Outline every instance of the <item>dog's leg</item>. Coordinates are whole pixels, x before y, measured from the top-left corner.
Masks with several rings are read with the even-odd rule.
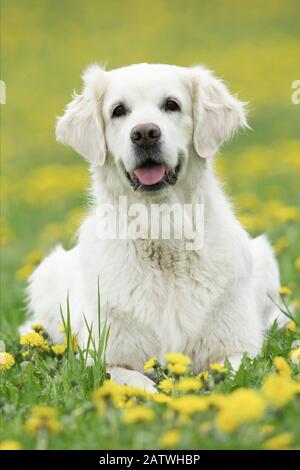
[[[150,379],[144,375],[136,371],[127,369],[123,367],[113,366],[108,366],[107,371],[110,375],[112,380],[121,385],[128,385],[143,389],[150,393],[156,393],[157,391],[155,387],[155,383]]]

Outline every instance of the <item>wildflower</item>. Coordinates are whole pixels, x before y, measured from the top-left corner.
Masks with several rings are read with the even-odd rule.
[[[256,392],[252,390],[244,388],[240,388],[232,393],[228,398],[217,417],[216,424],[220,431],[225,432],[231,432],[238,428],[241,423],[256,421],[263,417],[266,407],[266,403],[263,397]]]
[[[266,376],[261,389],[264,396],[274,405],[278,407],[283,406],[291,400],[299,390],[298,385],[294,382],[289,377],[285,375],[275,374],[271,374]]]
[[[105,380],[100,388],[96,389],[93,393],[93,399],[97,401],[97,400],[102,399],[113,398],[118,397],[123,394],[122,390],[122,386],[121,386],[114,382],[110,380]]]
[[[65,353],[66,349],[66,345],[64,344],[56,344],[52,346],[51,345],[51,349],[56,356],[61,356]]]
[[[49,347],[48,343],[40,333],[34,332],[29,332],[27,333],[21,337],[20,342],[21,345],[27,345],[30,347],[40,349],[44,351],[48,351]]]
[[[154,368],[157,364],[157,358],[155,357],[151,357],[144,365],[144,371],[147,372],[152,372]]]
[[[298,364],[300,363],[300,345],[298,348],[294,349],[290,352],[290,357],[293,363]]]
[[[291,370],[288,364],[284,358],[280,356],[276,356],[273,361],[276,368],[279,373],[279,374],[284,375],[290,377],[291,375]]]
[[[12,440],[5,440],[0,443],[0,450],[22,450],[22,446],[18,441]]]
[[[161,390],[165,393],[169,393],[173,390],[174,386],[174,380],[171,378],[166,378],[159,382],[158,387]]]
[[[288,450],[293,442],[293,435],[290,433],[285,432],[287,433],[282,433],[275,436],[269,439],[263,444],[263,448],[267,450]]]
[[[39,264],[43,257],[43,253],[42,251],[37,249],[27,254],[27,255],[25,258],[26,263],[31,264],[35,266]]]
[[[13,355],[9,353],[5,352],[0,352],[0,370],[2,371],[10,369],[15,363],[15,360]]]
[[[175,385],[175,389],[178,391],[183,392],[190,392],[197,391],[201,389],[203,385],[201,381],[199,379],[192,377],[188,377],[184,378],[181,378],[179,382]]]
[[[167,404],[171,401],[171,397],[163,393],[154,393],[149,396],[149,399],[154,402],[160,404]]]
[[[170,401],[169,406],[171,409],[181,414],[189,416],[189,415],[193,415],[199,412],[207,411],[209,405],[208,401],[203,396],[191,395],[187,395],[178,398],[174,398]]]
[[[213,394],[207,397],[207,399],[209,403],[209,405],[218,409],[220,409],[224,407],[228,400],[229,397],[230,396],[219,393],[213,393]]]
[[[199,379],[205,381],[208,379],[209,375],[208,371],[203,371],[199,373],[198,376]]]
[[[36,433],[40,430],[44,429],[51,433],[58,433],[61,429],[60,423],[57,418],[57,411],[55,408],[45,405],[41,406],[36,406],[32,409],[31,414],[25,423],[25,428],[28,432],[32,433]]]
[[[30,264],[27,264],[18,269],[18,270],[16,273],[16,278],[21,281],[26,280],[32,273],[34,269],[34,266]]]
[[[186,365],[178,363],[174,363],[176,364],[168,364],[167,366],[169,371],[175,375],[182,375],[189,371],[189,367]]]
[[[223,410],[217,415],[216,422],[217,427],[221,432],[226,433],[230,433],[234,431],[235,431],[238,426],[238,423],[234,416],[229,412],[227,410]]]
[[[291,331],[295,331],[297,330],[297,326],[295,321],[292,320],[286,324],[285,328],[285,332],[286,336],[289,336]]]
[[[133,407],[126,410],[125,411],[123,415],[123,420],[126,424],[147,423],[154,421],[155,417],[155,414],[153,410],[142,405],[137,405]]]
[[[17,271],[16,276],[19,280],[23,280],[27,278],[28,278],[35,268],[40,262],[43,256],[43,253],[39,250],[35,250],[26,256],[24,265]]]
[[[167,432],[160,438],[160,444],[162,447],[171,448],[176,447],[181,438],[181,434],[179,430],[175,429]]]
[[[186,365],[184,366],[190,365],[192,361],[191,360],[189,357],[183,354],[179,353],[166,353],[165,356],[166,361],[171,364],[175,364]]]
[[[292,292],[290,288],[286,286],[281,286],[279,290],[280,295],[283,296],[287,296],[291,295]]]
[[[274,431],[275,428],[274,425],[270,424],[266,424],[262,425],[259,429],[259,433],[263,435],[266,434],[268,434]]]
[[[295,261],[295,265],[296,269],[300,270],[300,256],[298,256]]]
[[[210,369],[219,373],[224,373],[225,375],[228,371],[229,370],[222,365],[222,364],[217,363],[213,363],[210,365]]]
[[[44,331],[44,329],[43,325],[39,324],[32,324],[31,327],[33,330],[39,333],[39,332]]]

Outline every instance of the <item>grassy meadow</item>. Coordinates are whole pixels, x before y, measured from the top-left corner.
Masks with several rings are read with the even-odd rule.
[[[106,449],[117,448],[273,449],[300,448],[300,329],[300,106],[292,103],[292,82],[300,78],[300,0],[249,1],[147,0],[63,0],[1,0],[1,79],[6,83],[6,104],[1,105],[1,279],[0,396],[1,424],[0,449]],[[91,62],[104,63],[109,68],[137,62],[163,62],[182,65],[205,64],[223,78],[241,99],[248,102],[250,131],[242,133],[224,147],[216,159],[216,169],[235,205],[238,217],[253,236],[265,231],[272,242],[280,265],[282,285],[281,294],[285,312],[292,318],[282,331],[275,326],[268,332],[260,357],[251,360],[245,356],[238,373],[234,373],[228,364],[223,368],[216,364],[196,378],[190,373],[188,358],[170,355],[167,368],[154,361],[146,366],[157,377],[159,394],[151,396],[127,387],[118,387],[106,380],[102,352],[105,342],[104,330],[101,345],[90,345],[95,353],[95,366],[85,367],[86,353],[77,349],[69,324],[65,325],[66,340],[64,345],[52,345],[45,332],[37,327],[34,335],[19,342],[18,327],[26,317],[26,279],[40,260],[58,241],[70,248],[87,204],[86,192],[89,182],[87,166],[74,151],[55,142],[54,129],[56,116],[61,114],[74,89],[80,91],[82,70]]]

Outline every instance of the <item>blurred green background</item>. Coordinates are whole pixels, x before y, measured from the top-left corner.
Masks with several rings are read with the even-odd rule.
[[[236,202],[240,218],[253,235],[266,230],[275,246],[280,262],[283,282],[292,288],[294,309],[299,308],[299,265],[300,105],[291,104],[292,82],[300,77],[300,0],[243,1],[151,0],[85,0],[1,0],[1,78],[6,84],[6,104],[1,106],[1,241],[2,247],[1,270],[1,293],[2,324],[6,336],[14,335],[18,324],[25,315],[24,280],[42,254],[61,241],[68,247],[72,242],[72,234],[78,225],[86,203],[85,190],[89,182],[86,164],[71,150],[55,142],[54,131],[55,119],[69,100],[73,89],[81,90],[81,71],[91,62],[100,62],[110,68],[137,62],[164,62],[186,66],[201,63],[215,71],[241,99],[249,102],[249,119],[252,130],[237,137],[225,147],[217,161],[218,170],[227,184],[227,190]]]

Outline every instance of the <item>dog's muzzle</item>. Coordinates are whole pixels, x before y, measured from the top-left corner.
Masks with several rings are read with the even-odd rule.
[[[132,142],[137,163],[136,168],[130,173],[123,167],[125,173],[132,187],[136,191],[157,191],[167,186],[176,184],[180,167],[180,163],[174,168],[169,168],[164,162],[161,150],[161,130],[155,123],[146,123],[134,127],[131,131],[130,138]]]

